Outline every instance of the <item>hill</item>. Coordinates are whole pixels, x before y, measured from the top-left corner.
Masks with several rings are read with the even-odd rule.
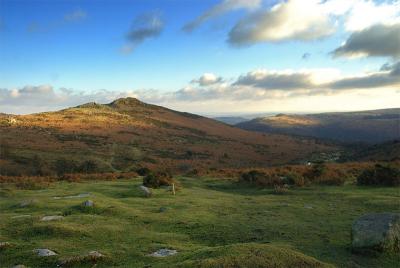
[[[107,104],[88,103],[80,106],[59,111],[25,115],[1,115],[0,122],[1,151],[0,156],[0,173],[11,175],[36,174],[41,175],[56,173],[130,171],[142,167],[168,168],[186,172],[196,169],[207,168],[267,166],[305,160],[311,153],[333,150],[337,148],[317,143],[311,139],[294,138],[281,135],[268,135],[244,130],[221,123],[211,119],[192,114],[174,111],[163,107],[147,104],[133,98],[123,98]]]
[[[231,125],[235,125],[242,122],[248,121],[249,120],[243,117],[227,116],[224,117],[216,117],[212,119],[214,119],[221,122]]]
[[[302,136],[308,136],[323,139],[329,139],[344,142],[357,142],[376,143],[383,142],[400,138],[400,108],[395,109],[387,109],[366,111],[354,112],[330,113],[300,115],[290,114],[281,114],[271,117],[256,118],[250,121],[237,124],[237,126],[243,129],[263,132],[268,133],[275,133]]]

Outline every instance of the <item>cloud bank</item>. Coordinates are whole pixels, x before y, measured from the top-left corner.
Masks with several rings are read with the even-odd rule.
[[[119,91],[99,90],[87,93],[64,88],[54,89],[51,85],[27,86],[20,88],[8,89],[4,88],[0,89],[0,112],[17,113],[26,113],[60,109],[77,105],[88,102],[108,103],[117,98],[126,97],[136,97],[146,102],[191,111],[196,107],[203,106],[206,112],[211,107],[219,107],[223,109],[234,108],[234,103],[245,109],[251,109],[251,103],[266,102],[285,103],[295,98],[323,97],[322,102],[328,102],[335,96],[341,95],[343,99],[349,101],[348,97],[359,92],[365,92],[362,94],[390,94],[389,100],[395,102],[400,100],[400,62],[384,64],[379,70],[355,76],[345,76],[335,69],[272,70],[261,69],[252,71],[237,77],[231,83],[229,78],[225,79],[214,74],[207,73],[195,79],[188,85],[177,91],[163,92],[151,89]],[[207,103],[212,106],[207,107]]]

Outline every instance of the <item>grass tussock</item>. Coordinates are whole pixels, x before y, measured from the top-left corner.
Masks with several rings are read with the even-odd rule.
[[[60,259],[58,265],[60,267],[74,267],[85,266],[90,265],[91,267],[95,266],[99,263],[106,263],[110,262],[110,258],[99,253],[90,252],[89,254],[79,256],[75,256],[67,258]]]
[[[192,260],[181,263],[178,267],[218,268],[221,267],[238,267],[236,268],[252,267],[256,268],[269,267],[283,268],[286,267],[323,268],[334,267],[334,266],[321,262],[311,257],[290,249],[265,244],[249,243],[245,243],[241,244],[235,244],[226,246],[222,246],[199,250],[191,256]]]
[[[32,223],[32,225],[25,225],[24,228],[17,227],[13,227],[10,231],[14,237],[26,239],[27,238],[58,238],[83,237],[87,236],[87,233],[79,228],[74,227],[67,224],[58,224],[50,223],[52,224],[38,223]]]

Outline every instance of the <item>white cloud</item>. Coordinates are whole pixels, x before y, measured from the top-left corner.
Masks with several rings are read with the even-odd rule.
[[[194,79],[190,82],[192,83],[196,83],[200,85],[201,86],[207,86],[222,82],[222,77],[219,77],[212,73],[204,73],[201,77],[197,79]]]
[[[356,31],[360,31],[370,27],[376,24],[380,24],[391,25],[400,22],[400,1],[393,1],[387,2],[377,3],[373,1],[361,0],[356,1],[348,1],[353,3],[349,12],[346,16],[344,25],[346,30],[351,32]]]
[[[232,29],[229,34],[229,42],[234,45],[247,45],[259,42],[274,42],[288,40],[312,40],[325,37],[333,33],[335,29],[320,0],[309,0],[305,1],[299,0],[289,0],[286,2],[281,2],[275,5],[270,9],[260,11],[249,15],[240,20]]]
[[[211,19],[233,10],[242,9],[246,9],[250,10],[258,8],[261,4],[262,0],[223,0],[223,1],[207,10],[201,15],[192,21],[183,26],[183,30],[187,32],[191,32],[202,24]]]
[[[125,54],[131,53],[137,46],[145,41],[145,40],[159,36],[162,32],[164,28],[165,24],[160,12],[155,11],[147,13],[137,16],[134,20],[132,26],[128,33],[126,34],[126,38],[129,43],[125,45],[121,48],[121,52]]]

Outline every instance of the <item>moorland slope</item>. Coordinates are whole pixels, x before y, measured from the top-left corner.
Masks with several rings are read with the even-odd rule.
[[[313,139],[297,138],[274,134],[265,134],[239,129],[211,119],[192,114],[175,111],[163,107],[147,104],[133,98],[124,98],[105,104],[90,103],[59,111],[25,115],[0,115],[0,124],[1,149],[0,156],[0,173],[7,175],[43,175],[57,173],[131,171],[143,166],[150,167],[177,169],[185,172],[193,169],[206,168],[269,166],[305,160],[311,153],[333,150],[337,148],[319,143]]]

